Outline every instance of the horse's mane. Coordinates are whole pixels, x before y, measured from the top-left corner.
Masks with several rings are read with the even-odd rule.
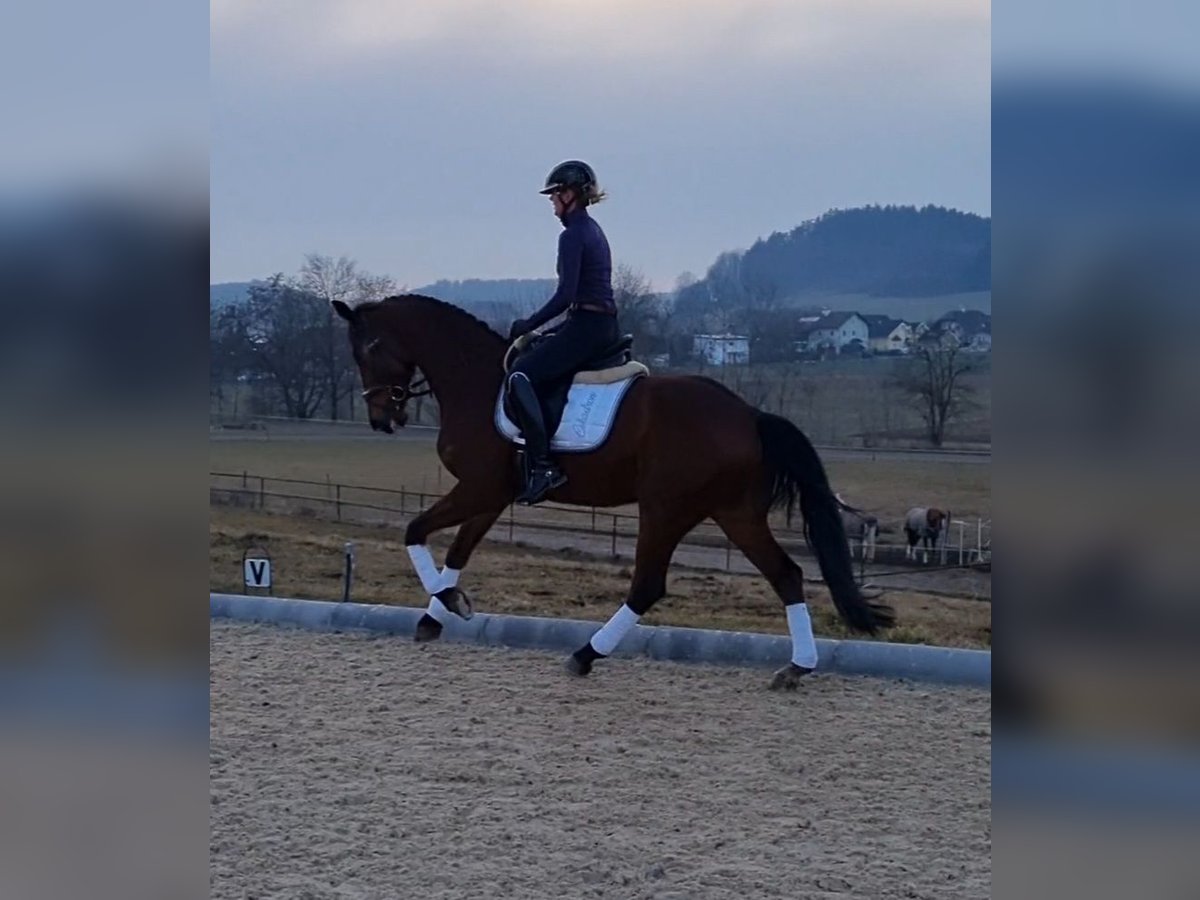
[[[423,295],[413,294],[391,295],[382,299],[358,304],[356,310],[363,310],[375,308],[383,308],[390,305],[413,303],[425,305],[437,310],[443,311],[483,332],[492,339],[504,342],[504,338],[485,322],[463,308],[443,300]]]

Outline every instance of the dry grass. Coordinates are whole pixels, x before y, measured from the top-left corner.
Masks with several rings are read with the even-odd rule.
[[[442,468],[434,447],[433,432],[399,440],[377,439],[326,440],[210,441],[210,470],[301,479],[436,493],[447,491],[455,480]],[[956,518],[991,518],[990,489],[990,468],[986,465],[912,460],[864,460],[826,460],[831,482],[848,502],[877,514],[884,523],[897,530],[909,507],[932,505],[950,509]],[[549,508],[524,511],[525,520],[554,518]]]
[[[274,562],[276,595],[314,599],[337,599],[341,592],[343,543],[349,539],[356,543],[357,563],[353,595],[355,601],[420,606],[427,601],[404,550],[402,533],[396,529],[329,522],[303,517],[274,516],[213,506],[210,523],[210,587],[217,591],[242,592],[242,551],[250,544],[266,545]],[[576,552],[535,552],[514,546],[486,543],[475,554],[463,581],[480,611],[606,620],[628,592],[629,565],[590,558]],[[735,630],[787,633],[780,605],[763,577],[683,569],[676,565],[668,581],[668,595],[645,619],[646,624],[665,624]],[[897,609],[900,626],[887,635],[889,640],[966,647],[990,647],[990,603],[895,591],[886,597]],[[822,586],[808,588],[817,633],[832,637],[847,636]],[[436,536],[430,543],[440,558],[449,542],[449,534]]]

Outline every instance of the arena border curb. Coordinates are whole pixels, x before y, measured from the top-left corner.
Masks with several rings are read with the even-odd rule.
[[[866,641],[818,639],[818,671],[988,688],[991,684],[991,651]],[[215,593],[210,593],[210,618],[293,626],[316,631],[357,630],[410,637],[425,610],[419,608]],[[753,667],[779,667],[790,659],[790,641],[786,636],[666,626],[638,626],[623,639],[614,657],[642,656],[657,660]],[[456,618],[445,627],[443,640],[491,646],[571,652],[584,644],[602,623],[591,621],[478,613],[468,622]]]

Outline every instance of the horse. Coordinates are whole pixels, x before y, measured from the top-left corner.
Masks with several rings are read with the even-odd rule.
[[[867,601],[859,592],[838,507],[822,463],[808,438],[791,421],[755,408],[715,380],[693,375],[643,374],[628,383],[604,441],[591,451],[557,455],[568,482],[548,495],[551,501],[568,505],[607,507],[637,503],[639,521],[634,568],[625,602],[589,641],[565,660],[566,671],[580,677],[590,673],[595,662],[612,654],[622,637],[665,594],[667,570],[677,545],[697,524],[710,517],[766,578],[782,603],[794,646],[791,663],[774,673],[769,687],[793,691],[818,662],[800,568],[778,544],[768,524],[768,511],[783,507],[790,516],[798,505],[807,536],[839,616],[851,630],[871,635],[896,623],[891,607]],[[417,641],[436,640],[451,617],[471,618],[474,606],[457,583],[475,548],[518,493],[522,484],[516,443],[499,430],[497,415],[510,343],[464,309],[425,295],[406,294],[352,306],[333,300],[334,311],[347,322],[347,335],[360,374],[370,428],[386,433],[407,423],[406,401],[418,393],[417,371],[437,400],[442,415],[436,448],[443,465],[458,481],[449,492],[407,524],[405,547],[430,601],[414,635]],[[459,526],[440,572],[426,543],[432,533]]]
[[[878,517],[845,503],[839,494],[834,494],[839,504],[841,518],[844,530],[850,538],[857,539],[859,543],[861,557],[867,561],[874,561],[878,534],[880,530]]]
[[[929,550],[936,549],[939,538],[943,538],[948,530],[950,518],[950,512],[935,508],[918,508],[909,509],[904,522],[904,530],[907,538],[906,559],[916,559],[916,544],[922,543],[923,563],[927,564],[929,560]]]

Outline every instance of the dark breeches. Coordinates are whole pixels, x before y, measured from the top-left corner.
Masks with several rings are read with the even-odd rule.
[[[616,317],[599,313],[581,311],[570,314],[564,323],[530,350],[519,357],[512,367],[511,373],[523,373],[537,389],[557,382],[573,374],[585,362],[603,352],[621,338]]]

